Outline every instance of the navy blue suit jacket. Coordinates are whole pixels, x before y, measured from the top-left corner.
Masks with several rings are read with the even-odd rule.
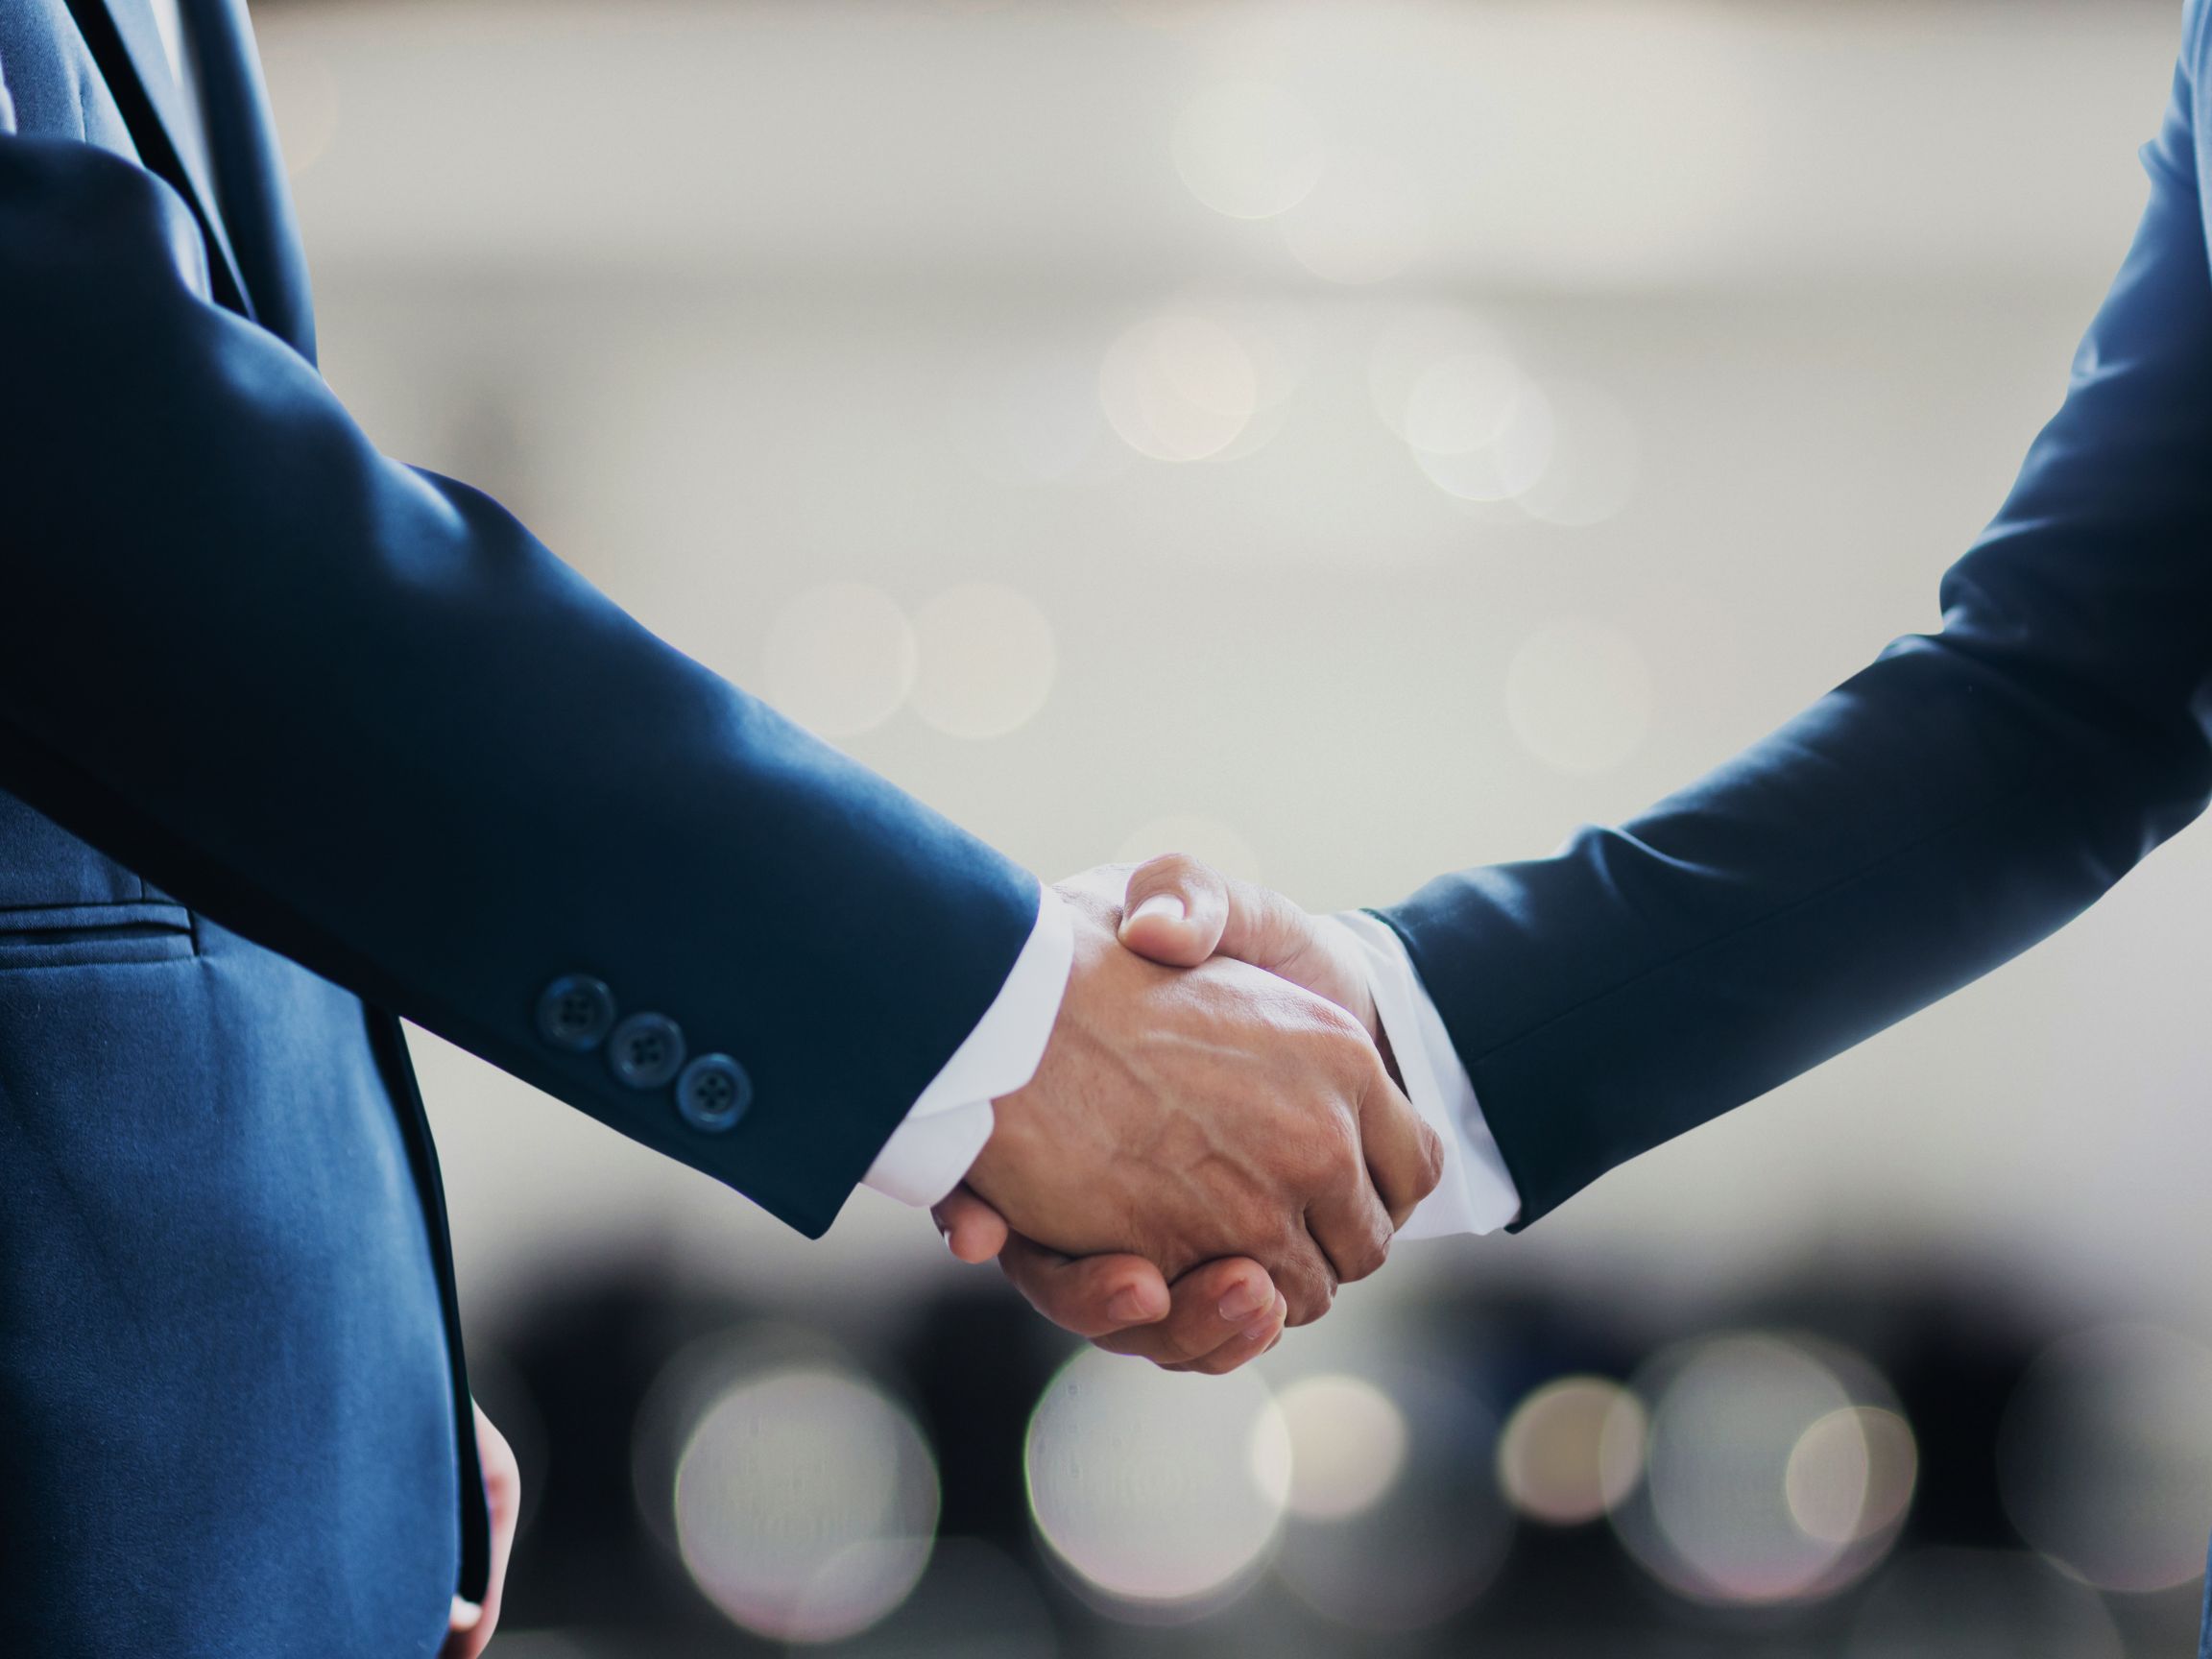
[[[1750,751],[1623,827],[1584,830],[1554,857],[1443,878],[1388,913],[1437,1002],[1532,1220],[1619,1163],[1766,1091],[2000,964],[2067,922],[2205,806],[2212,778],[2212,274],[2208,274],[2205,181],[2212,179],[2212,48],[2203,0],[2190,0],[2172,101],[2146,158],[2151,202],[2124,268],[2080,348],[2062,408],[2036,441],[2004,510],[1943,581],[1941,631],[1896,641],[1870,666]]]
[[[453,1590],[482,1586],[483,1525],[436,1174],[397,1018],[416,1021],[646,1144],[720,1178],[808,1235],[824,1231],[896,1123],[990,1003],[1032,926],[1038,893],[1026,873],[646,633],[477,491],[380,456],[316,373],[307,287],[240,0],[183,0],[197,36],[213,165],[202,179],[177,161],[175,99],[143,0],[0,0],[0,1653],[383,1657],[434,1650]]]

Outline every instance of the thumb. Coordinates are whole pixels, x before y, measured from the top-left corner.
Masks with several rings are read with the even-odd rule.
[[[1129,877],[1118,933],[1121,944],[1135,953],[1167,966],[1193,967],[1214,955],[1232,915],[1229,880],[1201,860],[1170,853],[1140,865]]]
[[[953,1257],[970,1263],[979,1263],[997,1257],[1004,1247],[1010,1235],[1010,1227],[1000,1214],[969,1187],[963,1184],[933,1207],[932,1215]]]
[[[1318,943],[1314,920],[1304,908],[1272,889],[1224,876],[1203,861],[1182,854],[1166,854],[1140,866],[1129,878],[1120,931],[1121,944],[1136,953],[1171,966],[1194,966],[1218,953],[1307,984],[1296,971]]]

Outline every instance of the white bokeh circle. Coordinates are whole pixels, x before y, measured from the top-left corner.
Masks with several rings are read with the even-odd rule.
[[[1091,1587],[1119,1600],[1156,1605],[1205,1601],[1239,1588],[1275,1547],[1286,1511],[1291,1456],[1288,1431],[1265,1384],[1249,1369],[1219,1378],[1174,1374],[1099,1352],[1085,1350],[1069,1362],[1048,1385],[1028,1425],[1024,1463],[1033,1519],[1052,1552]]]
[[[917,714],[931,727],[954,736],[980,740],[1004,735],[1028,722],[1045,705],[1054,681],[1057,660],[1053,629],[1039,608],[1023,594],[998,584],[972,583],[947,589],[920,607],[912,620],[919,662],[910,696]]]
[[[1165,854],[1183,854],[1202,860],[1225,875],[1250,881],[1262,880],[1259,858],[1248,842],[1236,830],[1214,818],[1194,814],[1175,814],[1155,818],[1140,826],[1122,840],[1115,854],[1117,860],[1139,863]]]
[[[678,1458],[674,1502],[675,1532],[684,1564],[699,1587],[731,1620],[757,1633],[784,1641],[824,1642],[850,1636],[883,1619],[909,1594],[930,1557],[939,1505],[937,1472],[928,1446],[909,1417],[878,1389],[856,1375],[823,1368],[794,1368],[745,1378],[733,1385],[699,1418]]]
[[[1156,460],[1184,463],[1205,460],[1230,447],[1244,432],[1259,409],[1258,376],[1251,356],[1233,332],[1209,319],[1185,313],[1166,313],[1142,320],[1120,334],[1107,349],[1097,375],[1100,405],[1112,429],[1132,449]]]
[[[897,710],[912,687],[917,666],[917,646],[911,623],[896,600],[879,589],[852,581],[814,587],[796,596],[776,614],[765,644],[764,684],[770,699],[781,711],[825,737],[839,738],[860,734],[883,723]]]
[[[1294,206],[1311,191],[1324,167],[1324,140],[1318,124],[1301,101],[1281,87],[1238,80],[1208,87],[1190,100],[1176,121],[1171,139],[1172,160],[1185,185],[1201,204],[1228,217],[1249,220],[1271,218]]]

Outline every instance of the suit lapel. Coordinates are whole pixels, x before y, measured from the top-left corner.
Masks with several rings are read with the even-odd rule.
[[[288,182],[277,145],[245,0],[180,0],[195,46],[211,167],[237,265],[253,299],[257,320],[312,363],[315,359],[314,328],[306,266],[294,218]]]
[[[147,0],[68,0],[69,8],[121,111],[143,162],[182,193],[202,226],[218,300],[251,318],[254,314],[208,180],[186,159],[194,147],[182,141],[186,115]]]

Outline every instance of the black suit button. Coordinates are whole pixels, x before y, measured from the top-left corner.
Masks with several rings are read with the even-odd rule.
[[[742,1118],[752,1101],[753,1089],[750,1077],[740,1065],[725,1054],[711,1053],[697,1057],[685,1067],[678,1080],[675,1093],[678,1109],[685,1120],[699,1130],[715,1134],[732,1128]]]
[[[537,1012],[537,1027],[542,1039],[556,1048],[578,1053],[592,1051],[607,1036],[615,1022],[615,1003],[608,986],[596,978],[571,974],[554,980],[541,996]]]
[[[615,1079],[628,1087],[644,1090],[661,1088],[676,1076],[683,1066],[686,1047],[680,1025],[663,1015],[649,1012],[631,1015],[615,1026],[609,1041],[609,1063]]]

